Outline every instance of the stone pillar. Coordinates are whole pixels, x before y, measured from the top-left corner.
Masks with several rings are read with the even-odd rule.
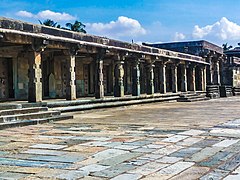
[[[136,60],[133,65],[132,74],[132,95],[135,96],[140,96],[140,71],[139,64],[140,64],[138,60]]]
[[[154,94],[154,73],[153,69],[155,65],[151,63],[149,64],[148,64],[146,69],[147,73],[147,83],[146,81],[147,89],[147,94],[151,94],[150,95]]]
[[[28,102],[42,102],[42,84],[41,80],[42,80],[41,60],[41,51],[32,51],[30,52],[29,53],[29,57],[28,61],[29,67],[28,78],[29,76],[28,91]]]
[[[66,59],[66,66],[67,70],[66,73],[67,71],[66,78],[66,100],[76,100],[76,86],[75,79],[76,81],[75,74],[75,62],[76,56],[74,55],[68,55]]]
[[[206,91],[207,81],[207,76],[206,78],[207,74],[207,69],[206,71],[207,67],[205,65],[203,68],[203,84],[202,91],[206,92],[204,91]]]
[[[187,72],[186,65],[181,65],[181,91],[183,92],[187,92]]]
[[[211,64],[207,66],[206,71],[206,80],[207,84],[211,85],[212,83],[213,85],[212,72],[213,65],[212,62],[212,56],[208,56],[210,57],[207,57],[207,62]]]
[[[172,76],[172,92],[174,93],[178,92],[177,81],[177,65],[173,64],[172,64],[171,68]]]
[[[213,64],[214,65],[213,68],[213,75],[212,80],[213,78],[213,84],[218,85],[220,85],[220,74],[219,61],[217,60],[215,60]]]
[[[104,98],[104,92],[103,77],[103,60],[101,58],[97,58],[95,62],[95,73],[96,71],[95,78],[95,98],[98,99]]]
[[[189,84],[189,88],[191,88],[188,90],[193,91],[195,92],[196,90],[195,73],[195,65],[193,65],[189,67],[190,71],[189,76],[190,74],[189,80],[190,80]]]
[[[117,61],[114,72],[115,79],[114,94],[115,97],[123,97],[124,95],[124,85],[123,81],[124,73],[124,69],[123,67],[124,61]]]
[[[160,93],[161,93],[165,94],[166,92],[166,64],[162,63],[164,64],[161,64],[160,69]]]

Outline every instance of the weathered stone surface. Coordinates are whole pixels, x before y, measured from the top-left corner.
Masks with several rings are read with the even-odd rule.
[[[188,169],[177,175],[170,179],[173,180],[182,180],[180,179],[193,180],[198,179],[202,176],[209,171],[209,168],[203,167],[198,167],[195,166],[191,167]]]
[[[155,174],[161,175],[163,179],[168,178],[169,178],[176,175],[181,172],[189,168],[195,164],[191,162],[178,162],[174,164],[162,169]]]
[[[192,155],[192,158],[191,156],[188,160],[187,158],[188,161],[199,162],[211,156],[212,156],[221,150],[222,150],[222,147],[207,147],[203,149],[199,152]]]
[[[138,174],[147,175],[155,172],[160,170],[161,169],[169,165],[167,164],[159,163],[155,162],[151,162],[149,163],[148,163],[142,166],[136,168],[136,169],[129,171],[127,172],[131,173],[135,173]]]
[[[102,171],[110,167],[111,166],[100,165],[96,164],[92,164],[92,165],[85,166],[79,169],[79,171],[80,171],[82,175],[86,176],[90,174],[90,173],[99,172],[97,171]]]
[[[13,180],[19,179],[29,176],[30,174],[19,173],[11,172],[4,172],[0,173],[0,179],[4,179]]]
[[[239,138],[238,140],[224,140],[218,143],[213,145],[213,146],[218,147],[227,147],[232,145],[238,142],[239,142]]]
[[[153,152],[156,154],[169,155],[170,154],[177,151],[182,148],[184,147],[180,146],[174,145],[171,145],[167,146],[156,151]]]
[[[240,165],[240,153],[239,153],[235,155],[230,159],[219,166],[218,168],[222,170],[226,170],[231,171],[233,170]]]
[[[29,150],[23,152],[21,153],[30,154],[47,155],[60,156],[66,154],[67,152],[62,151],[50,150],[36,149],[27,149]]]
[[[102,160],[118,156],[124,154],[128,153],[128,151],[121,150],[115,149],[109,149],[102,151],[94,155],[93,154],[93,158],[94,158],[99,161]]]
[[[187,138],[180,142],[176,143],[177,145],[184,146],[190,146],[202,140],[202,138],[188,137],[190,138]]]
[[[178,151],[171,154],[168,156],[179,157],[185,158],[190,156],[201,150],[203,148],[199,148],[189,147],[190,148],[186,148],[178,150]]]
[[[225,180],[239,180],[240,178],[240,174],[236,174],[232,175],[228,175],[228,176],[223,179]]]
[[[115,177],[110,180],[137,180],[141,178],[143,176],[140,174],[134,174],[124,173],[126,174],[122,174]]]
[[[156,161],[156,162],[161,163],[172,164],[177,162],[183,159],[178,157],[173,157],[165,156],[157,160]]]
[[[164,142],[175,142],[173,143],[178,142],[189,137],[190,136],[180,135],[174,135],[174,136],[161,140]]]
[[[116,156],[115,156],[111,158],[109,158],[99,161],[99,164],[104,165],[113,166],[117,164],[119,164],[125,161],[129,160],[133,158],[135,158],[142,155],[141,153],[127,153],[123,154],[120,155]]]
[[[210,172],[200,178],[200,180],[217,180],[221,179],[226,176],[229,172],[227,171],[225,171],[217,169],[215,170]]]
[[[130,170],[135,168],[135,166],[127,164],[119,164],[117,165],[112,167],[101,171],[90,174],[93,176],[105,178],[112,178],[118,175]]]
[[[62,145],[48,144],[36,144],[31,146],[30,147],[30,148],[41,149],[50,149],[57,150],[62,149],[68,147],[66,145]]]
[[[197,136],[202,134],[206,132],[204,131],[192,129],[187,131],[186,131],[178,133],[178,134],[183,135],[193,136]]]

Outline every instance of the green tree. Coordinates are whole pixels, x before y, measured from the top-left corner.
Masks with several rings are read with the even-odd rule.
[[[222,45],[223,51],[227,51],[231,49],[232,48],[234,47],[230,46],[232,45],[228,46],[228,43],[226,43]]]
[[[73,23],[66,23],[66,27],[70,30],[72,31],[86,33],[86,30],[84,29],[86,26],[84,24],[79,21],[75,21],[75,23],[71,24]]]
[[[54,20],[48,19],[46,20],[43,21],[43,22],[39,20],[40,24],[43,25],[52,27],[61,28],[61,27],[58,23],[53,21]]]

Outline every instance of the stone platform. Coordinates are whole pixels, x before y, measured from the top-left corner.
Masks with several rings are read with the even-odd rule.
[[[94,179],[112,179],[116,180],[133,179],[218,179],[240,179],[240,173],[240,97],[229,97],[231,98],[217,99],[206,101],[189,103],[179,102],[159,103],[129,106],[93,111],[70,113],[74,115],[74,119],[45,124],[35,125],[25,127],[11,128],[0,131],[0,179]]]

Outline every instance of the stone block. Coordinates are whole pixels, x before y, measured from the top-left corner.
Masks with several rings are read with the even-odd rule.
[[[30,148],[41,149],[47,149],[58,150],[68,147],[66,145],[62,145],[48,144],[37,144],[30,146]]]
[[[232,145],[240,141],[238,140],[233,140],[229,139],[231,140],[225,139],[227,140],[224,140],[220,142],[213,145],[213,146],[218,147],[227,147]]]
[[[90,174],[95,172],[102,171],[110,167],[110,166],[101,165],[97,164],[90,164],[92,165],[88,165],[80,168],[79,170],[81,173],[82,174],[85,176],[89,175]]]
[[[115,177],[110,180],[137,180],[141,178],[143,176],[140,174],[136,174],[124,173],[126,174],[122,174]]]
[[[168,138],[161,140],[164,142],[168,142],[175,143],[180,141],[189,137],[190,136],[180,135],[175,135],[173,136],[172,136]]]

